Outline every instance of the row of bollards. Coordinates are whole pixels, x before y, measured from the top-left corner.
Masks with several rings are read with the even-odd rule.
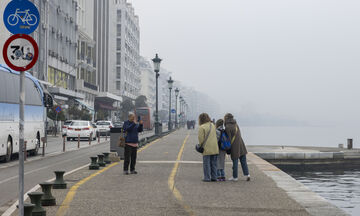
[[[89,167],[90,170],[97,170],[101,167],[105,167],[107,163],[108,164],[111,164],[111,161],[109,157],[110,153],[104,153],[101,155],[96,156],[98,157],[90,157],[91,161],[91,163]]]
[[[67,137],[65,136],[63,136],[63,152],[67,151],[66,150],[66,141]],[[79,133],[77,140],[77,147],[79,150],[80,146],[80,135]],[[91,144],[92,140],[92,136],[90,136],[89,139],[89,147]],[[98,140],[98,145],[100,142],[100,135],[97,136]],[[106,138],[107,140],[107,137]]]
[[[46,182],[38,184],[41,186],[42,192],[34,192],[28,193],[31,203],[24,203],[24,216],[46,216],[46,211],[42,206],[56,206],[56,198],[52,194],[52,189],[67,189],[67,184],[64,180],[65,171],[54,171],[56,177],[55,181],[51,182]],[[107,164],[111,164],[111,161],[109,157],[110,153],[104,153],[95,157],[91,157],[91,163],[89,167],[90,170],[96,170],[101,167],[105,167]]]

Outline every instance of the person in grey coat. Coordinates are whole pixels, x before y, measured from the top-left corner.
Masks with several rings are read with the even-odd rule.
[[[238,181],[238,162],[239,158],[242,168],[244,176],[246,176],[246,180],[250,182],[250,176],[246,158],[247,150],[244,142],[241,136],[240,130],[238,125],[236,121],[231,113],[227,113],[224,118],[225,124],[225,130],[231,141],[231,158],[233,162],[233,177],[229,178],[230,181]]]

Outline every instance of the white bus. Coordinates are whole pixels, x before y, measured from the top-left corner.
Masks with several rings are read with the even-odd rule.
[[[19,73],[8,68],[7,66],[0,64],[0,160],[7,162],[11,160],[12,155],[19,152],[19,90],[20,88]],[[40,141],[44,134],[44,130],[46,114],[46,105],[52,104],[52,99],[48,94],[44,92],[43,88],[36,78],[35,78],[30,74],[26,72],[25,87],[25,111],[24,116],[25,120],[24,127],[24,139],[26,143],[26,148],[29,153],[33,155],[37,154],[40,147]]]

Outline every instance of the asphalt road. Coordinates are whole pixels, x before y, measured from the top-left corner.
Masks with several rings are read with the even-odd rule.
[[[62,137],[48,137],[48,144],[46,148],[46,153],[45,158],[41,156],[42,149],[38,150],[40,155],[36,156],[30,156],[25,163],[25,170],[24,174],[25,178],[24,191],[26,192],[38,184],[55,177],[53,171],[62,170],[67,172],[87,164],[90,163],[90,157],[105,152],[109,152],[110,147],[109,136],[107,141],[105,141],[105,137],[101,137],[101,141],[99,145],[95,140],[90,147],[89,142],[85,140],[80,142],[80,149],[77,148],[77,141],[66,142],[66,152],[62,152],[63,146]],[[15,159],[8,163],[0,163],[0,215],[18,199],[18,160]],[[149,136],[153,135],[153,131],[148,131],[143,133],[140,137]]]

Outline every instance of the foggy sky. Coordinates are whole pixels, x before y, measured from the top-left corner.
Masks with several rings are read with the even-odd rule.
[[[179,80],[211,96],[223,105],[223,112],[228,111],[250,116],[257,114],[266,115],[307,122],[313,125],[360,124],[360,1],[354,0],[205,0],[131,0],[140,19],[141,37],[141,55],[152,58],[156,52],[163,60],[162,66],[173,72],[174,79]]]

